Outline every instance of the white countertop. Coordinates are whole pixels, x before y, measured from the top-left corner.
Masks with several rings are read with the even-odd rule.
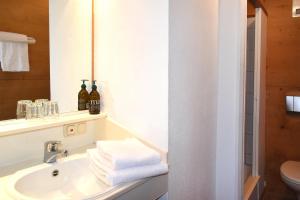
[[[2,137],[10,135],[19,134],[32,131],[43,129],[60,126],[67,124],[69,124],[99,119],[107,117],[105,113],[103,113],[96,115],[91,115],[86,111],[77,111],[79,112],[67,113],[62,114],[58,117],[37,119],[35,119],[25,120],[27,119],[9,120],[1,121],[0,124],[0,137]]]

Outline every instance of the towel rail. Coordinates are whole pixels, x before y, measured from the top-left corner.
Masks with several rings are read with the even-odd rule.
[[[28,44],[35,44],[36,42],[35,38],[31,37],[27,37]]]
[[[1,41],[5,41],[18,42],[31,44],[35,44],[36,43],[36,39],[32,37],[27,37],[27,40],[25,41],[19,41],[15,40],[17,41],[11,40],[7,40],[5,39],[1,40],[1,37],[0,40]]]

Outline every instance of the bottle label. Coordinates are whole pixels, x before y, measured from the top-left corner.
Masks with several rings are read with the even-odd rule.
[[[99,114],[100,112],[100,100],[90,100],[89,110],[91,114]]]
[[[88,109],[87,104],[85,100],[86,99],[79,99],[78,102],[78,110],[87,110]]]

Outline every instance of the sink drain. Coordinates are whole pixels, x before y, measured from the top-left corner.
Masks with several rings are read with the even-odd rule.
[[[52,173],[53,178],[54,177],[59,175],[59,170],[54,170]]]

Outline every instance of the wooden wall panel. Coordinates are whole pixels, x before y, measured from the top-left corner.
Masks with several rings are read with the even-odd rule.
[[[33,37],[37,40],[36,44],[29,45],[29,50],[30,72],[0,72],[0,120],[6,119],[15,118],[16,108],[16,101],[22,99],[50,98],[50,75],[49,52],[49,4],[48,0],[34,0],[30,1],[18,0],[0,0],[0,31],[14,32],[24,34]]]
[[[255,17],[255,7],[252,1],[253,0],[247,0],[247,17]]]
[[[282,0],[267,0],[266,4],[268,9],[268,24],[267,75],[267,88],[266,111],[266,175],[267,185],[264,197],[265,200],[296,200],[295,193],[282,182],[280,176],[280,165],[287,160],[296,160],[300,161],[300,115],[295,115],[287,114],[285,110],[285,94],[290,91],[300,90],[300,61],[299,57],[300,47],[300,18],[292,18],[292,1]]]

